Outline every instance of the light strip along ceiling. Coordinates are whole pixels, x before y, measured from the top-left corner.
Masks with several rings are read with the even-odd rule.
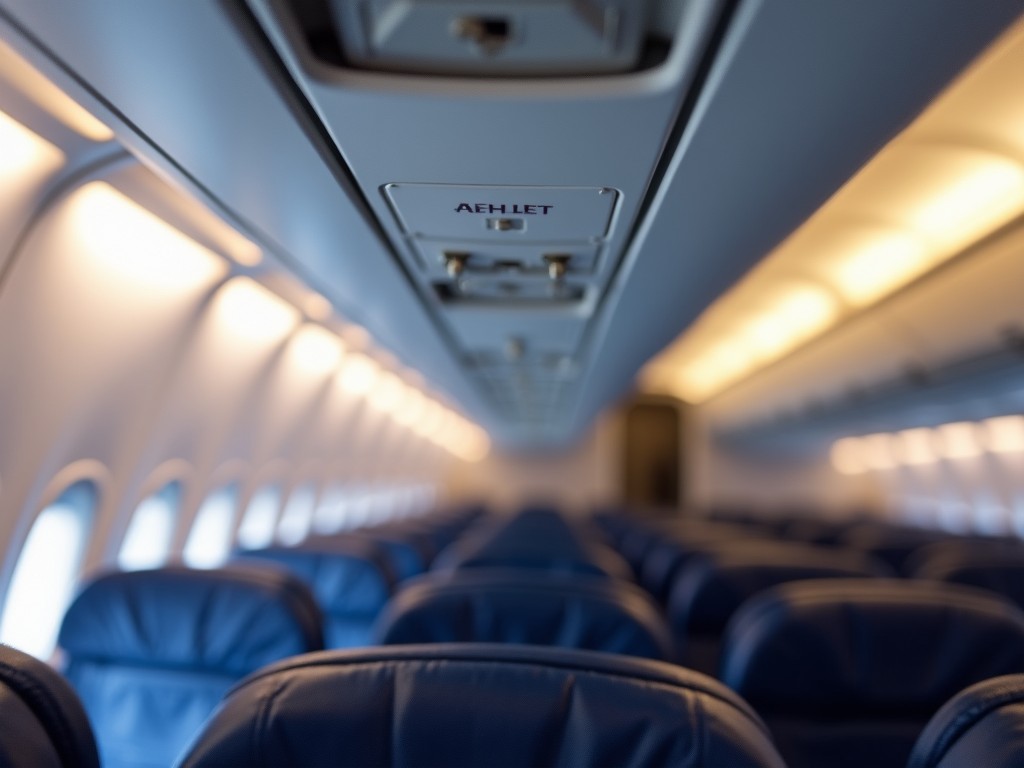
[[[840,190],[734,288],[718,300],[675,342],[642,372],[646,388],[668,392],[693,403],[705,401],[924,275],[1024,213],[1024,100],[1021,96],[1024,68],[1024,19],[1010,29],[903,131],[854,175]]]

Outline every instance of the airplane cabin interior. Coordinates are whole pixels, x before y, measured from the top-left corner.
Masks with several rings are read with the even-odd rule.
[[[1024,768],[1024,0],[0,0],[0,720],[0,766],[39,768],[388,767]]]

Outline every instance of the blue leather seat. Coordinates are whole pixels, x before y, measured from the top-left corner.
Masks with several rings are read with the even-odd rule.
[[[556,513],[544,510],[529,510],[506,520],[492,521],[476,526],[461,539],[440,553],[432,566],[433,571],[478,568],[521,568],[563,573],[586,574],[631,580],[632,572],[624,560],[578,524],[572,523]]]
[[[998,593],[1018,605],[1024,607],[1024,547],[1007,547],[981,545],[976,547],[965,547],[958,552],[950,551],[925,560],[915,572],[915,577],[980,588]]]
[[[74,601],[63,620],[59,641],[67,656],[65,673],[77,691],[91,719],[105,768],[120,768],[169,765],[234,682],[272,661],[322,648],[322,625],[319,610],[306,586],[282,569],[250,567],[203,571],[174,568],[102,575],[87,585]]]
[[[790,768],[903,768],[921,729],[945,701],[966,686],[997,675],[1024,672],[1024,613],[1007,601],[984,591],[929,582],[878,579],[869,581],[841,580],[799,582],[778,587],[745,604],[731,622],[724,642],[720,679],[747,699],[766,720]]]
[[[1024,674],[998,677],[976,684],[961,692],[943,706],[927,725],[914,747],[907,768],[1021,768],[1024,764]]]
[[[760,720],[739,697],[708,677],[663,663],[594,652],[540,647],[466,644],[392,647],[311,654],[257,673],[233,690],[179,764],[183,768],[248,765],[418,768],[431,765],[449,768],[545,768],[596,766],[649,766],[745,768],[783,766]]]
[[[385,608],[376,627],[377,641],[383,644],[458,642],[512,643],[545,645],[596,650],[666,660],[674,658],[671,636],[657,609],[643,591],[627,583],[592,577],[510,570],[491,571],[482,569],[426,576],[407,583]]]
[[[100,768],[99,755],[87,716],[78,698],[67,681],[48,665],[27,654],[6,646],[0,646],[0,720],[4,724],[0,731],[0,766],[31,766],[35,768]]]
[[[884,566],[859,553],[769,542],[747,542],[726,544],[720,541],[698,554],[694,554],[676,578],[669,595],[668,615],[680,660],[684,665],[710,674],[716,673],[721,642],[729,620],[744,602],[760,592],[780,584],[807,579],[867,578],[892,574]]]
[[[237,553],[242,562],[254,560],[269,561],[287,569],[310,586],[324,616],[325,643],[327,648],[342,648],[363,646],[372,642],[372,627],[383,607],[391,597],[394,586],[394,577],[382,555],[371,542],[351,539],[345,542],[336,542],[329,547],[321,548],[315,546],[288,548],[277,547]]]

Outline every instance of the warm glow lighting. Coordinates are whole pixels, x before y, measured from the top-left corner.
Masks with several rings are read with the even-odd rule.
[[[248,339],[269,340],[277,340],[287,335],[299,321],[299,313],[293,306],[263,286],[248,277],[237,277],[228,282],[220,291],[217,298],[221,316],[233,332]]]
[[[333,306],[325,297],[315,292],[310,292],[303,301],[303,309],[309,318],[319,321],[324,321],[328,319],[333,312]]]
[[[144,286],[163,293],[183,291],[210,284],[224,275],[227,270],[226,263],[215,254],[184,235],[106,183],[94,181],[77,191],[70,202],[74,229],[79,242],[93,263],[104,265],[107,270],[131,281],[138,286]]]
[[[985,444],[988,450],[995,453],[1011,453],[1024,452],[1024,416],[1015,415],[989,419],[982,423],[985,431]]]
[[[0,72],[4,73],[5,79],[33,101],[70,128],[86,138],[98,142],[109,141],[115,137],[111,129],[82,107],[5,44],[0,41]]]
[[[906,236],[886,235],[862,247],[840,262],[835,271],[836,286],[846,300],[855,305],[864,305],[872,302],[900,287],[925,269],[928,264],[922,244],[914,239]]]
[[[976,425],[968,422],[957,422],[943,425],[938,428],[939,443],[941,455],[946,458],[951,459],[969,458],[980,455],[984,449],[979,440],[978,429]]]
[[[897,434],[898,446],[898,456],[902,464],[911,465],[921,465],[933,463],[939,459],[935,452],[935,439],[932,430],[923,428],[902,431]]]
[[[418,391],[410,387],[407,390],[405,399],[402,405],[394,415],[397,422],[402,425],[408,427],[414,427],[422,417],[426,406],[426,398]]]
[[[910,222],[916,229],[940,241],[952,241],[957,244],[1001,223],[1024,206],[1024,168],[1010,159],[995,155],[985,155],[973,160],[963,172],[950,183],[936,190],[912,214]]]
[[[846,438],[835,441],[830,452],[830,460],[834,469],[841,474],[848,475],[854,475],[861,474],[867,471],[868,467],[863,463],[861,443],[857,438]]]
[[[645,378],[649,392],[667,391],[692,402],[701,402],[760,370],[847,318],[855,316],[947,263],[958,272],[962,265],[949,262],[1011,224],[1018,225],[1024,215],[1024,112],[1020,108],[1021,72],[1024,65],[1024,18],[1018,20],[915,119],[864,165],[811,216],[732,289],[717,299],[679,340],[649,364]],[[795,276],[822,292],[792,299],[792,313],[781,304],[759,306]],[[740,351],[742,366],[718,351],[724,347]],[[838,344],[853,344],[848,336]]]
[[[324,374],[334,369],[341,360],[343,353],[342,343],[338,337],[321,326],[306,323],[295,335],[290,344],[298,362],[306,371],[316,374]]]
[[[422,416],[419,422],[414,427],[417,432],[425,438],[433,440],[434,435],[441,426],[444,415],[444,410],[442,406],[435,401],[425,398]]]
[[[338,381],[344,391],[351,395],[358,396],[366,395],[374,386],[379,374],[379,367],[368,357],[361,354],[350,354],[345,359]]]
[[[373,390],[369,394],[369,402],[373,408],[384,413],[393,413],[400,408],[405,398],[405,386],[399,377],[392,373],[383,373]]]
[[[5,114],[0,111],[0,179],[5,187],[35,175],[44,175],[60,167],[64,159],[64,155],[60,150]]]
[[[882,433],[868,436],[861,438],[862,454],[862,459],[865,465],[871,469],[880,470],[892,469],[897,466],[892,435]]]
[[[913,466],[924,464],[935,464],[939,459],[935,452],[935,436],[931,429],[907,429],[897,434],[899,459],[902,464]]]

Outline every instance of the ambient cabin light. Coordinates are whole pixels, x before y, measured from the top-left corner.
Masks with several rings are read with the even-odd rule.
[[[82,246],[94,263],[103,264],[108,272],[161,293],[186,291],[211,284],[227,272],[227,264],[219,256],[189,238],[105,182],[92,182],[75,192],[70,201],[73,227]]]
[[[300,328],[290,342],[291,349],[301,367],[308,372],[315,374],[325,374],[335,369],[343,355],[343,346],[341,341],[337,336],[321,326],[307,323]]]
[[[1024,416],[1015,415],[989,419],[981,423],[985,431],[985,448],[994,453],[1011,453],[1024,452]]]
[[[333,305],[324,296],[314,291],[310,291],[306,296],[302,303],[302,307],[307,316],[318,321],[325,321],[333,314]]]
[[[903,234],[887,234],[870,240],[838,263],[834,271],[834,281],[837,289],[848,302],[859,306],[869,304],[894,291],[925,270],[929,264],[922,242]]]
[[[406,396],[400,408],[395,412],[394,417],[399,424],[406,427],[414,428],[421,418],[425,410],[426,398],[419,391],[409,387],[406,392]]]
[[[1024,208],[1024,168],[1009,158],[989,153],[971,153],[970,157],[962,160],[956,174],[950,181],[936,189],[912,211],[909,221],[914,228],[947,246],[955,247],[985,234],[1006,221]]]
[[[959,459],[975,457],[979,455],[984,451],[979,439],[979,431],[977,425],[969,422],[955,422],[940,426],[937,431],[940,452],[943,457],[949,459]]]
[[[405,398],[405,386],[397,375],[390,373],[383,373],[377,382],[373,390],[369,394],[368,401],[373,408],[383,413],[392,414],[401,407]]]
[[[246,338],[256,340],[278,340],[289,334],[299,321],[300,317],[296,308],[260,284],[248,277],[236,277],[224,285],[217,295],[218,308],[224,321],[234,333]]]
[[[441,427],[444,420],[444,416],[445,410],[440,404],[433,400],[426,398],[421,419],[414,427],[415,431],[423,437],[434,442],[435,435]]]
[[[838,440],[833,444],[830,453],[830,461],[834,469],[841,474],[848,475],[856,475],[865,473],[869,468],[863,461],[861,441],[852,437]]]
[[[893,435],[883,433],[866,436],[860,439],[860,443],[862,450],[862,460],[868,468],[876,470],[886,470],[895,468],[898,464],[894,443]]]
[[[64,161],[64,155],[62,151],[4,113],[0,111],[0,179],[6,188],[32,178],[45,175],[59,168]]]
[[[918,428],[902,431],[896,435],[898,442],[898,457],[901,463],[907,465],[923,465],[936,462],[939,458],[935,450],[935,436],[932,430],[925,428]]]
[[[345,359],[338,380],[340,385],[344,391],[353,396],[360,396],[365,395],[374,387],[379,375],[379,368],[370,358],[362,354],[349,354]]]
[[[923,276],[1024,215],[1024,146],[1020,142],[1022,121],[1018,104],[1024,53],[1024,22],[1022,18],[948,87],[911,124],[864,164],[845,184],[730,291],[718,298],[675,343],[647,366],[661,375],[644,376],[653,390],[666,389],[691,402],[705,401],[835,326],[837,322],[862,311]],[[750,306],[794,274],[823,290],[823,296],[842,298],[815,323],[786,325],[770,306],[764,313],[750,313]],[[737,365],[715,351],[723,346],[741,346],[746,365]],[[798,329],[799,335],[789,336],[786,328]]]
[[[5,75],[5,79],[34,102],[65,125],[89,140],[100,142],[108,141],[114,138],[114,133],[110,128],[85,109],[38,71],[7,45],[0,41],[0,71]]]

